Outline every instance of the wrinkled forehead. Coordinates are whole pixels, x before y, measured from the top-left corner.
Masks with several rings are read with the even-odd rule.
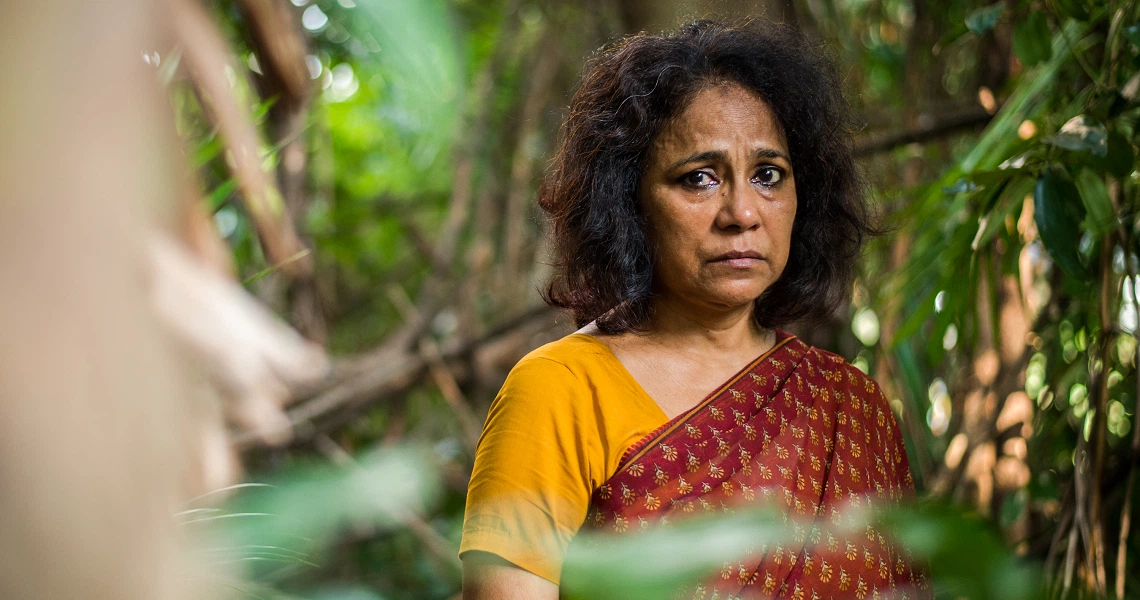
[[[666,161],[671,157],[689,154],[696,151],[753,151],[758,148],[773,149],[785,155],[789,154],[787,140],[780,121],[771,107],[760,95],[737,84],[729,82],[718,82],[699,89],[662,127],[651,144],[649,156],[651,162]]]

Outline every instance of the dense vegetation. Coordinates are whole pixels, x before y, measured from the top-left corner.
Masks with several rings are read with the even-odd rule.
[[[249,480],[281,482],[278,487],[242,489],[228,510],[270,516],[231,519],[230,533],[252,549],[240,557],[255,565],[245,590],[258,597],[449,598],[458,592],[457,542],[474,443],[486,408],[507,370],[527,350],[567,332],[571,323],[544,308],[536,291],[549,273],[533,196],[576,74],[589,52],[629,31],[672,27],[679,18],[705,15],[699,6],[646,2],[292,0],[288,30],[274,29],[246,2],[219,2],[212,13],[235,58],[231,88],[264,141],[263,156],[297,239],[273,242],[240,195],[249,193],[197,78],[165,74],[182,135],[198,167],[208,209],[248,288],[336,358],[332,378],[295,393],[293,442],[281,449],[242,439]],[[1140,446],[1137,329],[1140,324],[1140,191],[1135,167],[1140,101],[1140,8],[1135,3],[1070,0],[930,3],[924,0],[786,1],[766,8],[827,45],[841,66],[863,128],[856,138],[879,208],[893,230],[870,247],[849,311],[793,329],[811,343],[840,352],[883,384],[900,419],[925,508],[893,517],[930,554],[939,591],[948,597],[1123,597],[1140,593],[1140,538],[1131,530]],[[730,17],[758,9],[763,2],[721,5]],[[293,62],[273,58],[289,43],[300,49]]]

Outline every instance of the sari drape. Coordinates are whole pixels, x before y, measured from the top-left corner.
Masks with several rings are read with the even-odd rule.
[[[832,353],[817,349],[779,329],[776,344],[694,407],[627,449],[617,472],[594,492],[583,528],[622,534],[684,518],[685,514],[724,511],[743,504],[767,501],[782,503],[790,515],[816,523],[789,541],[770,543],[759,539],[753,552],[684,591],[685,597],[707,599],[780,597],[802,600],[825,598],[930,598],[928,578],[890,538],[870,525],[858,531],[836,530],[848,507],[865,507],[870,503],[896,503],[914,488],[903,443],[889,405],[875,381]]]

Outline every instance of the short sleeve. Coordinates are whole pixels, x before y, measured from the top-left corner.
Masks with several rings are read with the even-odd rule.
[[[605,459],[598,439],[597,420],[590,412],[594,405],[591,389],[562,363],[547,358],[527,356],[514,367],[492,403],[478,444],[467,497],[460,554],[474,550],[492,553],[558,585],[563,557],[570,541],[585,519],[599,462]]]

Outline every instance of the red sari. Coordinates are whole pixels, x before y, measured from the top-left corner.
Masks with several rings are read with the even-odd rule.
[[[800,600],[827,598],[930,598],[928,579],[884,534],[870,526],[861,531],[832,532],[830,525],[841,523],[843,507],[897,501],[914,488],[902,439],[888,404],[876,383],[837,355],[811,347],[785,331],[777,330],[777,344],[689,411],[678,416],[627,450],[616,474],[594,492],[584,528],[624,533],[695,514],[765,500],[783,503],[789,514],[821,525],[791,543],[757,544],[757,550],[683,593],[691,598],[789,598]]]

